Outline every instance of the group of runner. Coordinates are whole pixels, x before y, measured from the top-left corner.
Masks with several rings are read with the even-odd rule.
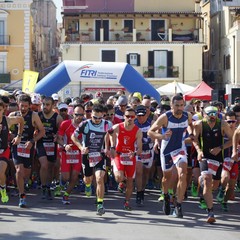
[[[49,200],[53,199],[51,187],[54,180],[56,184],[55,195],[60,194],[62,189],[62,204],[70,204],[69,196],[79,180],[79,176],[83,177],[86,196],[91,196],[94,185],[96,196],[97,214],[102,216],[105,212],[104,203],[104,196],[109,171],[113,173],[120,192],[125,191],[125,199],[123,206],[125,210],[132,210],[130,201],[135,186],[136,192],[136,203],[139,207],[144,204],[144,194],[146,186],[154,174],[159,178],[162,191],[159,201],[163,201],[163,212],[167,215],[172,215],[179,218],[183,218],[182,203],[190,186],[194,197],[199,196],[201,207],[207,210],[207,222],[212,224],[216,221],[213,211],[213,190],[218,190],[217,199],[222,205],[224,211],[228,210],[227,201],[234,198],[234,191],[238,181],[238,162],[239,154],[238,147],[240,139],[240,99],[236,99],[233,108],[223,112],[222,103],[196,100],[186,105],[181,94],[174,95],[171,100],[167,97],[162,97],[160,105],[148,95],[143,96],[139,93],[132,93],[127,97],[123,91],[119,91],[105,102],[101,93],[97,93],[95,97],[85,94],[74,99],[68,98],[60,103],[58,94],[54,94],[50,97],[37,94],[28,95],[20,91],[15,91],[11,96],[0,96],[0,187],[1,201],[6,204],[9,199],[7,191],[7,180],[10,176],[16,183],[19,196],[19,207],[27,207],[26,192],[26,184],[34,173],[41,184],[42,198]]]

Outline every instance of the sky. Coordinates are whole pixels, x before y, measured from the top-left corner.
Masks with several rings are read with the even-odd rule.
[[[61,23],[62,21],[61,13],[62,9],[61,11],[62,4],[62,0],[53,0],[53,1],[55,4],[57,8],[57,19],[58,23]]]

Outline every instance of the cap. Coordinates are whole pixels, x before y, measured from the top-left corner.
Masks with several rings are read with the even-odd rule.
[[[144,116],[145,115],[147,111],[145,106],[141,105],[139,105],[136,109],[136,115],[139,116]]]
[[[95,94],[95,98],[102,98],[103,96],[104,95],[100,92],[96,92]]]
[[[17,96],[22,94],[24,93],[20,90],[19,90],[15,92],[15,96]]]
[[[58,108],[59,110],[64,109],[68,109],[68,105],[67,104],[62,102],[63,103],[59,103],[58,106]]]
[[[141,101],[142,101],[142,96],[140,92],[136,92],[131,96],[136,97]]]
[[[127,97],[123,95],[119,96],[117,103],[119,105],[127,105],[128,101]]]
[[[32,104],[36,104],[37,105],[41,104],[41,98],[40,94],[36,93],[33,93],[31,96],[31,100]]]
[[[218,112],[218,108],[213,106],[209,106],[204,109],[204,110],[206,114],[207,114],[211,112]]]
[[[59,98],[58,94],[54,93],[54,95],[53,93],[51,97],[53,98],[53,100],[58,101],[59,99]]]

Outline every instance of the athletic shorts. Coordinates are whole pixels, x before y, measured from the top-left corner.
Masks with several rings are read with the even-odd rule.
[[[9,147],[1,153],[0,154],[0,161],[7,161],[5,162],[9,161],[10,155],[10,148]]]
[[[136,157],[134,157],[131,159],[128,158],[126,161],[122,160],[124,158],[119,154],[117,154],[113,161],[113,172],[122,171],[123,171],[126,177],[129,178],[135,178],[136,166]]]
[[[173,166],[174,165],[178,166],[178,164],[182,163],[186,163],[187,165],[187,154],[185,150],[184,149],[180,149],[178,154],[176,155],[174,155],[174,160],[170,153],[165,155],[162,152],[161,155],[161,162],[162,170],[165,171],[171,170]],[[173,152],[175,152],[174,150]]]
[[[38,142],[37,141],[36,151],[37,149],[37,154],[38,158],[46,156],[48,160],[48,161],[53,163],[56,162],[57,154],[57,144],[54,143],[43,143],[42,141]],[[50,144],[48,147],[47,144]],[[45,144],[45,148],[44,145],[44,144]]]
[[[71,153],[73,153],[72,155],[70,152],[62,151],[61,150],[62,155],[61,168],[61,172],[69,172],[73,171],[80,172],[82,168],[82,156],[80,151],[78,150],[75,151]]]
[[[147,168],[151,168],[151,167],[153,163],[154,152],[153,150],[150,150],[146,151],[142,151],[142,153],[138,156],[136,157],[136,161],[139,162],[140,162]]]
[[[32,163],[34,155],[34,146],[29,150],[22,148],[23,144],[20,148],[19,145],[12,145],[11,150],[12,148],[12,157],[15,165],[18,165],[23,164],[24,168],[30,169],[32,167]]]
[[[209,168],[207,160],[204,160],[199,162],[200,167],[200,171],[203,172],[209,173]],[[222,165],[221,162],[219,166],[216,170],[216,174],[212,174],[214,180],[221,180]]]
[[[82,157],[82,164],[83,174],[87,177],[89,177],[93,175],[93,172],[94,170],[97,171],[99,170],[106,171],[106,163],[105,154],[101,153],[102,157],[102,158],[94,167],[90,167],[89,162],[88,154],[83,154]]]

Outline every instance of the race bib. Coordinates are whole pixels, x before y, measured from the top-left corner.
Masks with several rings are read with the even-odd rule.
[[[224,169],[228,170],[229,172],[231,170],[234,163],[234,160],[228,157],[229,158],[225,158],[224,161],[223,165]]]
[[[220,165],[220,163],[218,161],[210,159],[207,159],[208,167],[208,172],[214,175],[216,175],[217,170]]]
[[[184,159],[185,161],[186,157],[186,152],[182,149],[178,149],[170,153],[171,156],[174,164],[176,164],[179,160]]]
[[[89,158],[89,165],[90,167],[94,167],[102,160],[102,156],[100,152],[92,152],[88,154]]]
[[[66,163],[69,164],[76,164],[80,162],[80,151],[78,150],[73,150],[69,151],[66,151]]]
[[[149,162],[152,156],[152,154],[150,150],[146,150],[148,151],[144,151],[139,155],[139,159],[141,159],[141,162],[145,163]]]
[[[30,158],[30,149],[27,149],[25,146],[25,144],[21,144],[21,143],[17,145],[17,155],[21,157],[28,158]]]
[[[120,158],[120,163],[123,165],[133,165],[133,160],[131,159],[130,158],[128,153],[121,153]]]
[[[55,144],[53,143],[44,142],[43,145],[45,149],[47,156],[54,156],[55,154]]]

